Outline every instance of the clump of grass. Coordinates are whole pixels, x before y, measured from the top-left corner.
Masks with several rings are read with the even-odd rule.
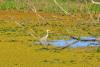
[[[70,60],[70,63],[73,63],[71,64],[75,63],[75,60]]]
[[[8,41],[10,42],[17,42],[17,40],[13,39],[11,40]]]
[[[6,1],[0,4],[0,9],[6,10],[7,9],[15,9],[16,7],[15,2],[12,0],[7,0],[9,1],[6,0]]]
[[[96,47],[96,52],[100,52],[100,47],[98,47],[97,49]]]
[[[47,63],[49,61],[45,59],[46,60],[41,61]]]
[[[100,12],[100,8],[99,5],[91,5],[89,8],[90,11]]]
[[[1,40],[0,40],[1,43],[3,41]]]

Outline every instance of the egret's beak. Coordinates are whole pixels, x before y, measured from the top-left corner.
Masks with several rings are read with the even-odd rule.
[[[55,33],[55,32],[51,30],[46,30],[50,33]]]
[[[46,30],[49,31],[51,30]]]

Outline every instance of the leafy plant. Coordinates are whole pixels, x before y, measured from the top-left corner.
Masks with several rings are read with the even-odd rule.
[[[100,47],[98,47],[97,49],[96,47],[96,52],[100,52]]]

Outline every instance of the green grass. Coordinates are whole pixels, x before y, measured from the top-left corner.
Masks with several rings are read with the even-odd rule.
[[[6,0],[2,3],[1,1],[0,6],[1,11],[2,10],[6,10],[17,9],[22,10],[20,9],[25,9],[25,4],[23,3],[18,2],[20,3],[15,2],[17,1],[11,0]]]
[[[9,9],[15,9],[16,7],[16,3],[12,0],[7,0],[3,3],[0,3],[0,8],[4,10]]]
[[[80,12],[86,12],[87,10],[87,8],[85,7],[87,7],[84,2],[77,2],[78,1],[72,0],[73,1],[67,0],[68,1],[64,0],[57,0],[60,5],[67,11],[71,13],[80,13],[78,12],[82,13]],[[33,0],[33,3],[38,11],[49,12],[59,13],[63,13],[59,8],[59,7],[54,4],[53,0],[40,0],[42,1],[38,0]],[[0,3],[0,9],[3,10],[9,10],[14,9],[21,10],[25,10],[29,9],[25,3],[24,0],[17,2],[19,1],[9,0],[5,0],[5,1]],[[89,10],[92,12],[100,12],[100,8],[99,5],[95,5],[91,4],[91,6],[89,2],[88,4]],[[82,10],[80,10],[80,4],[82,4],[83,4],[84,8],[83,6]],[[78,3],[79,3],[79,5],[77,4]]]
[[[89,9],[94,12],[99,12],[100,14],[100,6],[98,5],[91,5]]]
[[[100,52],[100,48],[99,46],[96,50],[96,52]]]

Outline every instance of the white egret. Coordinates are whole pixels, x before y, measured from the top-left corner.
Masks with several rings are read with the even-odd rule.
[[[47,39],[49,35],[49,31],[51,30],[47,30],[47,33],[44,37],[40,38],[40,42],[43,46],[44,44],[44,47],[47,47],[48,45],[48,40]]]

